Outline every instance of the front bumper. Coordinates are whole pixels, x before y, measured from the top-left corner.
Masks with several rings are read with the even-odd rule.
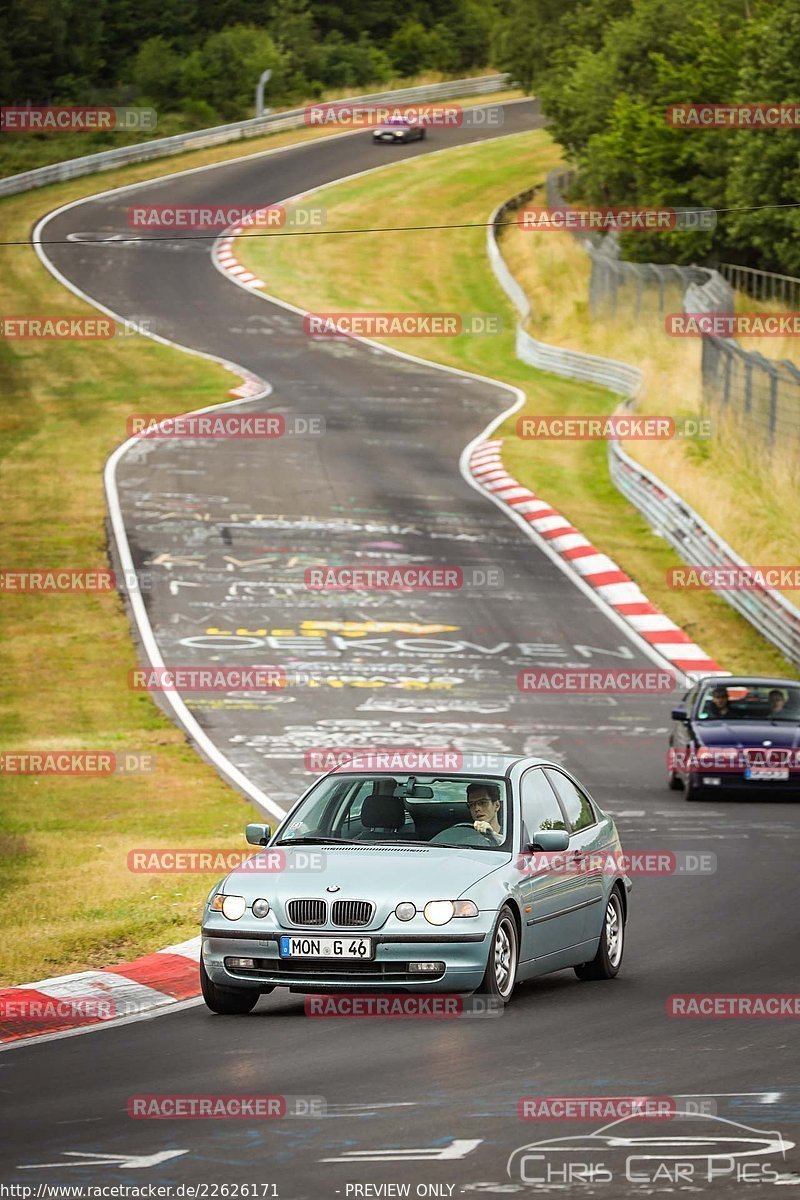
[[[734,795],[738,798],[752,797],[763,800],[772,796],[776,798],[800,800],[800,774],[791,771],[789,780],[752,780],[745,778],[743,772],[735,771],[716,771],[711,767],[706,770],[692,771],[688,777],[691,787],[701,790],[710,797],[715,793]]]
[[[362,990],[432,992],[472,991],[479,986],[486,970],[492,928],[449,933],[411,934],[360,929],[352,931],[314,929],[309,931],[295,928],[266,931],[223,929],[216,926],[205,926],[202,931],[202,951],[205,968],[213,982],[224,987],[286,987],[298,991]],[[279,954],[279,939],[282,934],[304,937],[329,936],[370,937],[374,944],[374,956],[372,960],[282,959]],[[444,969],[434,974],[411,974],[408,964],[419,961],[444,963]],[[254,969],[233,968],[228,961],[233,958],[251,958],[256,963]]]

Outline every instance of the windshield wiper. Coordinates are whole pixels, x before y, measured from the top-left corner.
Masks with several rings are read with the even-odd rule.
[[[336,844],[356,844],[354,840],[330,837],[300,836],[302,837],[282,839],[274,844],[279,846],[288,845],[313,845]]]
[[[417,845],[430,846],[429,842],[422,839],[391,839],[385,838],[372,841],[360,843],[366,845]]]
[[[487,842],[486,846],[480,845],[470,845],[462,843],[431,842],[426,844],[436,847],[454,848],[461,849],[500,849],[503,844],[491,844]]]

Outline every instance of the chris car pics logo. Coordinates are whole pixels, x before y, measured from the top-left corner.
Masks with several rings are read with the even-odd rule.
[[[582,1186],[623,1182],[675,1190],[698,1188],[710,1183],[776,1184],[787,1176],[786,1152],[795,1146],[777,1131],[751,1127],[701,1110],[693,1097],[675,1097],[678,1105],[671,1112],[668,1130],[637,1111],[588,1133],[537,1140],[515,1149],[507,1161],[507,1178],[526,1187]]]

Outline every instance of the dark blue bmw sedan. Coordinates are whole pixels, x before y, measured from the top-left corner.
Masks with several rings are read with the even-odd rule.
[[[703,678],[695,682],[678,707],[673,708],[668,757],[668,781],[671,788],[684,790],[687,801],[722,794],[745,798],[750,796],[800,799],[800,682],[778,678],[717,676]]]

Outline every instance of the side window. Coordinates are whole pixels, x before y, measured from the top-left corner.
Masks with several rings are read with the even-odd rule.
[[[523,829],[523,844],[527,844],[535,840],[535,833],[540,830],[566,830],[563,814],[553,791],[542,768],[533,768],[524,774],[521,785],[521,802]]]
[[[547,774],[557,791],[565,810],[573,832],[577,832],[594,824],[596,819],[590,800],[567,776],[557,770],[547,769]]]

